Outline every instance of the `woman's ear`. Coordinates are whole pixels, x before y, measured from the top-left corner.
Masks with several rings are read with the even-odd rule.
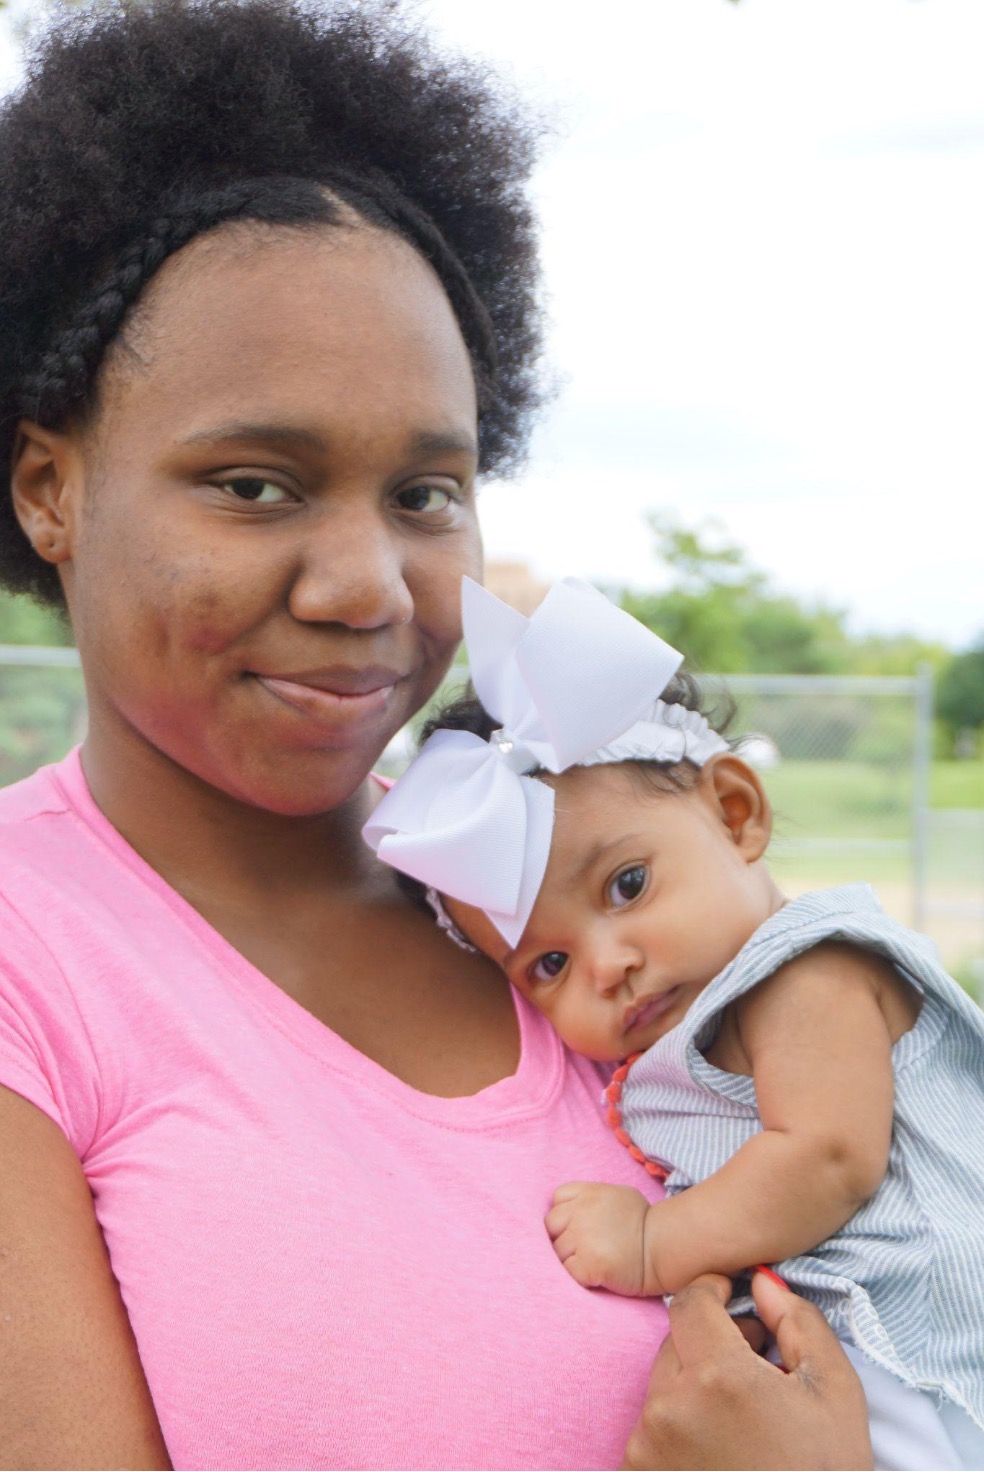
[[[762,857],[771,838],[772,826],[771,806],[757,774],[746,762],[731,754],[721,754],[710,759],[702,769],[699,784],[716,817],[724,826],[746,862],[753,863]]]
[[[21,420],[17,429],[12,459],[11,490],[15,513],[22,529],[38,555],[50,564],[61,564],[72,557],[77,507],[82,481],[82,463],[76,440],[70,434],[46,429],[29,420]]]

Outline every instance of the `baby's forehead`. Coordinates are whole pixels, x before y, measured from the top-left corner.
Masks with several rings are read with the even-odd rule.
[[[543,772],[537,774],[540,781],[551,787],[555,794],[555,804],[589,804],[600,798],[620,797],[628,802],[641,796],[637,780],[633,775],[633,764],[626,762],[599,763],[587,766],[573,766],[558,774]]]
[[[624,763],[569,769],[558,776],[549,775],[542,778],[554,790],[554,814],[550,856],[561,850],[574,851],[595,842],[601,832],[613,837],[618,830],[636,824],[646,805],[646,797]]]

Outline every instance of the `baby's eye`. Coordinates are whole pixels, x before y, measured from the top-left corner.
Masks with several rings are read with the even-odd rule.
[[[644,865],[634,865],[619,872],[611,882],[608,889],[608,903],[614,908],[623,907],[638,897],[646,887],[648,872]]]
[[[264,504],[273,504],[292,499],[286,489],[277,483],[259,476],[239,476],[219,482],[221,488],[231,490],[234,496],[245,501]]]
[[[530,969],[530,975],[532,979],[542,981],[552,979],[559,975],[564,969],[568,960],[568,954],[560,951],[551,951],[540,956]]]
[[[434,485],[417,485],[398,492],[396,499],[401,508],[415,512],[438,512],[446,510],[454,503],[454,498],[450,491]]]

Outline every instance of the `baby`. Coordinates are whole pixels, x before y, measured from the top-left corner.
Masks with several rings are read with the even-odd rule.
[[[429,723],[422,753],[377,808],[364,833],[381,857],[418,882],[451,938],[487,954],[577,1053],[621,1066],[607,1092],[609,1118],[634,1155],[666,1179],[667,1198],[653,1205],[632,1188],[573,1181],[557,1189],[545,1223],[558,1257],[577,1283],[631,1295],[673,1294],[703,1271],[738,1276],[754,1264],[775,1263],[785,1280],[819,1304],[846,1345],[866,1383],[878,1466],[984,1468],[984,1015],[938,965],[930,944],[884,916],[868,886],[857,885],[785,901],[764,866],[772,815],[758,776],[699,711],[695,682],[679,674],[680,655],[585,584],[560,583],[528,621],[466,579],[463,616],[476,698],[457,703]]]

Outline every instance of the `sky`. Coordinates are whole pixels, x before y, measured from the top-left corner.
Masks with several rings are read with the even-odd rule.
[[[652,555],[646,512],[670,510],[689,525],[715,518],[783,590],[848,609],[857,631],[910,631],[960,647],[984,631],[984,87],[983,0],[613,0],[588,6],[561,0],[416,0],[415,13],[446,44],[487,59],[550,119],[551,133],[533,188],[540,217],[549,315],[548,364],[558,390],[520,478],[482,489],[481,514],[490,556],[526,559],[539,577],[578,575],[602,582],[658,587],[664,575]],[[16,52],[0,40],[0,87],[16,77]]]

